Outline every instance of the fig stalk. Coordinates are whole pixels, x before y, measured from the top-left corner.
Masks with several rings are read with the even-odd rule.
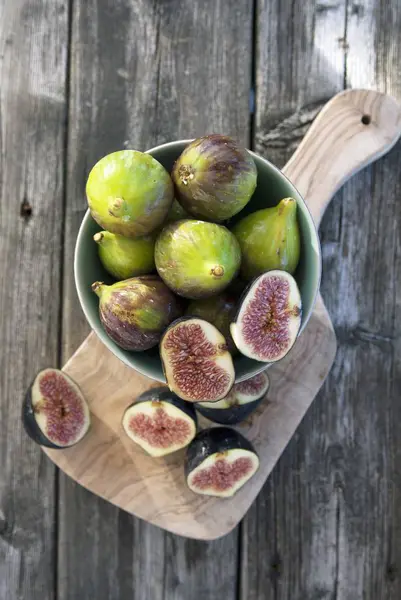
[[[108,211],[110,215],[117,218],[118,217],[122,217],[124,213],[124,200],[121,198],[110,199],[108,206]]]
[[[99,298],[102,296],[102,292],[104,287],[104,282],[97,281],[93,283],[91,287],[94,292],[96,293]]]
[[[211,271],[214,276],[218,278],[222,277],[224,274],[224,267],[220,265],[216,265],[218,266],[213,267]]]

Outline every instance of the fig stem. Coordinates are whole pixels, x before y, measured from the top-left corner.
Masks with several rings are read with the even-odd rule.
[[[222,265],[215,265],[217,266],[213,267],[211,271],[212,275],[218,278],[222,277],[224,274],[224,269]]]
[[[101,297],[102,292],[104,285],[104,283],[99,281],[95,282],[94,282],[91,287],[94,292],[100,297]]]
[[[281,200],[278,206],[278,214],[281,215],[285,209],[287,209],[289,206],[296,205],[296,200],[293,198],[289,197]]]
[[[123,216],[124,212],[124,200],[121,198],[113,198],[109,200],[108,207],[108,211],[110,215],[115,217],[119,217]]]
[[[102,232],[98,232],[93,236],[93,240],[97,243],[101,243],[102,239],[103,241],[104,236]]]
[[[194,178],[194,172],[192,167],[193,166],[184,164],[180,166],[179,171],[179,175],[181,180],[184,185],[188,185],[188,182]]]

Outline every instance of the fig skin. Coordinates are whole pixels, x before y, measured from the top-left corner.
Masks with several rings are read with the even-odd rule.
[[[248,281],[268,270],[279,269],[294,274],[300,258],[300,233],[297,218],[297,203],[295,199],[287,198],[281,200],[277,206],[260,210],[246,216],[231,229],[240,244],[242,257],[241,270],[241,277]]]
[[[223,291],[222,294],[208,298],[194,300],[190,302],[185,312],[185,316],[192,316],[201,318],[213,324],[223,335],[227,343],[227,348],[232,355],[238,354],[238,351],[231,336],[230,329],[230,324],[235,314],[237,301],[234,297]]]
[[[156,236],[152,234],[136,238],[128,238],[124,236],[106,231],[102,231],[95,234],[93,238],[98,245],[98,252],[99,258],[103,266],[108,273],[117,280],[124,280],[133,277],[152,273],[155,269],[154,256],[154,248]]]
[[[171,207],[167,216],[165,223],[166,224],[180,220],[185,219],[192,218],[190,214],[186,211],[176,199],[174,199]]]
[[[161,280],[157,275],[149,275],[124,280],[109,286],[101,282],[95,282],[92,286],[93,291],[100,297],[99,313],[102,324],[107,334],[117,345],[126,350],[133,351],[141,351],[149,349],[157,345],[163,332],[169,324],[181,314],[179,306],[174,295]]]
[[[176,197],[185,210],[195,217],[216,222],[222,222],[241,211],[250,200],[255,190],[257,182],[257,168],[251,154],[231,137],[219,134],[211,134],[196,139],[189,144],[175,162],[172,172],[172,177],[175,188]]]
[[[190,299],[206,298],[217,294],[223,291],[237,275],[241,262],[241,254],[239,245],[235,237],[226,227],[204,221],[185,219],[167,225],[158,236],[155,246],[155,262],[158,273],[168,287],[180,296]]]
[[[92,216],[102,229],[129,237],[139,237],[150,233],[158,228],[164,222],[171,207],[174,195],[174,187],[168,171],[151,155],[134,150],[121,150],[107,155],[100,159],[93,167],[89,174],[86,185],[86,193],[88,205]]]

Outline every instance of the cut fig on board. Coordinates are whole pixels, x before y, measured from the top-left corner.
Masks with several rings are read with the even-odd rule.
[[[58,449],[70,447],[78,443],[86,434],[90,426],[90,413],[88,405],[79,387],[66,373],[54,368],[47,368],[38,373],[29,387],[24,400],[22,414],[23,425],[28,435],[39,445]]]
[[[200,318],[184,317],[173,322],[167,329],[163,335],[160,344],[160,354],[165,375],[169,388],[181,398],[191,402],[206,401],[213,402],[225,397],[234,384],[235,375],[232,357],[228,350],[225,338],[214,325]]]
[[[259,458],[251,442],[238,432],[228,427],[213,427],[200,431],[187,448],[185,466],[185,476],[188,487],[194,492],[198,494],[227,498],[233,496],[255,473],[259,467]]]
[[[239,423],[246,419],[259,405],[265,397],[269,388],[269,379],[266,372],[262,372],[245,381],[235,384],[227,396],[223,399],[214,403],[208,402],[200,402],[196,404],[196,409],[205,417],[215,422],[227,425],[234,425]]]
[[[253,281],[243,295],[234,321],[230,326],[231,335],[239,351],[247,357],[263,362],[274,362],[283,358],[293,346],[298,335],[301,323],[301,313],[302,307],[300,291],[294,277],[285,271],[277,270],[272,270],[261,275]]]
[[[152,457],[160,457],[174,452],[187,446],[196,435],[197,427],[197,417],[193,405],[179,398],[166,387],[156,387],[143,393],[125,410],[122,423],[126,434]]]

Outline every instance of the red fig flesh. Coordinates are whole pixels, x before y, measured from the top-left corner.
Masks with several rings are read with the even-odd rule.
[[[123,427],[128,436],[151,456],[156,457],[167,455],[188,445],[196,435],[197,421],[196,415],[193,405],[179,398],[166,387],[152,388],[152,389],[140,395],[134,403],[126,409],[123,418]]]
[[[235,374],[231,355],[228,351],[225,339],[215,326],[202,319],[196,318],[182,318],[172,323],[163,335],[160,345],[160,353],[166,378],[169,388],[181,398],[191,402],[206,401],[213,402],[222,398],[230,391],[235,379]]]
[[[237,347],[242,354],[256,360],[264,362],[274,362],[279,360],[287,354],[295,342],[301,325],[301,298],[297,283],[290,273],[278,270],[273,270],[265,273],[255,279],[243,296],[236,318],[230,327],[231,334]]]
[[[252,477],[259,467],[259,458],[253,444],[239,432],[229,427],[214,427],[200,431],[186,450],[185,471],[188,487],[197,494],[221,497],[231,497]]]
[[[39,372],[29,388],[23,407],[23,422],[28,435],[36,442],[41,445],[54,448],[64,448],[76,444],[88,431],[90,424],[90,414],[88,405],[78,385],[65,373],[57,369],[48,368]]]

